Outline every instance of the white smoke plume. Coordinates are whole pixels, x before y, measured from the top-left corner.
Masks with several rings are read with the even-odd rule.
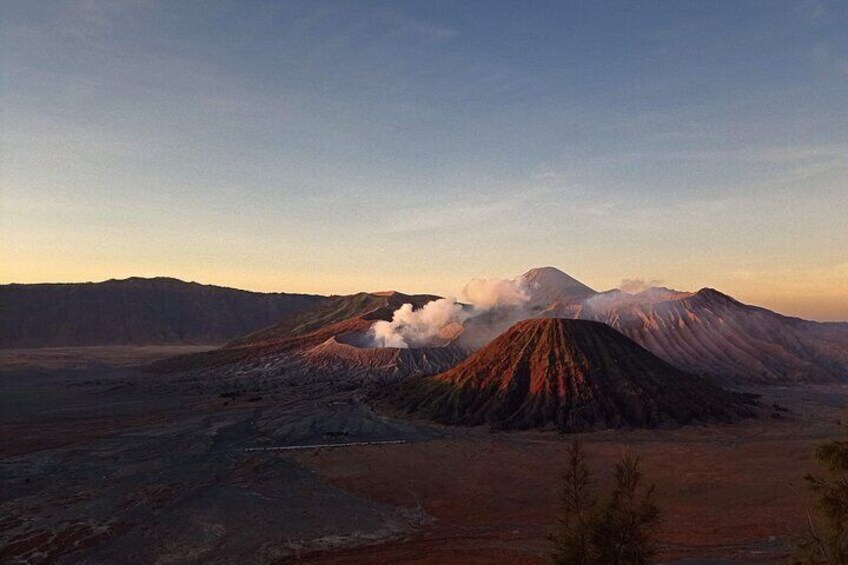
[[[639,278],[633,279],[623,279],[619,285],[619,289],[630,294],[635,294],[653,287],[657,287],[661,286],[663,282],[662,280],[652,279],[648,280]]]
[[[391,321],[378,321],[371,327],[370,332],[373,344],[378,347],[394,347],[398,348],[419,347],[435,344],[443,345],[456,331],[456,324],[462,324],[471,314],[465,311],[462,305],[454,299],[443,298],[429,302],[419,309],[414,311],[412,304],[405,304],[395,311]]]
[[[411,304],[405,304],[393,313],[392,321],[377,321],[371,328],[369,334],[373,346],[407,348],[411,347],[442,346],[459,336],[464,346],[475,348],[485,343],[493,332],[495,336],[512,322],[525,317],[523,313],[531,295],[526,281],[520,277],[516,279],[474,279],[464,287],[463,296],[469,305],[464,305],[451,298],[444,298],[432,301],[415,311]]]
[[[692,294],[652,285],[645,288],[631,286],[629,292],[622,289],[615,289],[592,296],[583,302],[583,313],[603,316],[622,308],[628,309],[632,311],[648,309],[661,302],[677,299]],[[648,281],[652,283],[661,283],[661,281]]]
[[[522,277],[514,279],[472,279],[463,290],[463,297],[478,310],[483,311],[499,307],[514,307],[524,305],[530,300],[531,294],[526,280]]]

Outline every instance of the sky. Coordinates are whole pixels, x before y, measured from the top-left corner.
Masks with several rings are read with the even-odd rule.
[[[6,0],[0,9],[0,282],[71,282],[160,275],[255,290],[330,294],[391,289],[455,296],[472,277],[513,277],[535,266],[554,265],[600,291],[618,286],[627,278],[689,291],[709,285],[748,303],[811,319],[848,321],[848,2],[811,0],[609,2],[387,1],[71,1]]]

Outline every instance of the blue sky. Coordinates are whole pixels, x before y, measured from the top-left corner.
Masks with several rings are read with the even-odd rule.
[[[338,293],[389,288],[454,294],[473,276],[513,276],[533,266],[554,264],[598,289],[614,287],[624,278],[643,278],[686,290],[710,285],[750,302],[818,319],[848,319],[848,2],[663,2],[129,2],[80,0],[73,2],[4,2],[0,46],[2,68],[1,277],[4,282],[101,280],[109,277],[164,275],[254,289]]]

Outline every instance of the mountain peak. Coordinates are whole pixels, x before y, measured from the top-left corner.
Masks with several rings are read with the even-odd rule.
[[[692,295],[704,299],[714,301],[720,301],[737,303],[739,302],[728,295],[710,287],[703,287]]]
[[[194,281],[187,281],[173,277],[163,276],[146,277],[138,276],[132,276],[122,279],[114,278],[98,283],[93,284],[100,284],[149,286],[166,285],[178,286],[187,285],[200,285],[202,284]],[[203,286],[213,286],[215,285],[201,285]]]
[[[573,277],[554,267],[548,266],[529,270],[522,276],[527,282],[532,295],[533,302],[537,304],[550,304],[555,302],[568,303],[581,300],[590,296],[597,294],[597,292]]]
[[[380,291],[369,293],[375,296],[385,297],[402,296],[409,296],[396,290],[386,290],[384,291]]]

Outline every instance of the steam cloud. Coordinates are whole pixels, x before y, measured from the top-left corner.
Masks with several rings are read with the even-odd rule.
[[[634,279],[623,279],[619,285],[619,289],[630,294],[635,294],[648,289],[648,288],[661,286],[663,282],[662,280],[653,279],[647,280],[639,278]]]
[[[463,297],[478,310],[487,310],[499,307],[512,307],[521,306],[527,303],[531,297],[527,282],[522,276],[515,279],[472,279],[463,290]]]
[[[461,304],[454,298],[444,298],[432,301],[415,311],[411,304],[405,304],[394,312],[391,321],[377,321],[370,329],[369,336],[373,346],[405,348],[443,345],[459,336],[465,346],[473,348],[483,345],[492,333],[497,334],[512,321],[520,320],[531,295],[526,281],[521,277],[515,279],[472,279],[463,290],[463,297],[471,306]]]
[[[463,324],[471,315],[454,299],[441,298],[428,303],[418,310],[413,310],[413,305],[408,303],[403,305],[393,313],[392,321],[377,321],[370,329],[371,339],[376,347],[394,347],[398,348],[419,347],[446,341],[451,337],[449,332],[457,330],[455,324]]]
[[[662,281],[653,280],[649,281],[624,279],[620,288],[597,294],[583,301],[583,310],[587,313],[604,316],[619,308],[642,309],[650,308],[657,303],[687,295],[687,293],[673,290],[658,286]]]

